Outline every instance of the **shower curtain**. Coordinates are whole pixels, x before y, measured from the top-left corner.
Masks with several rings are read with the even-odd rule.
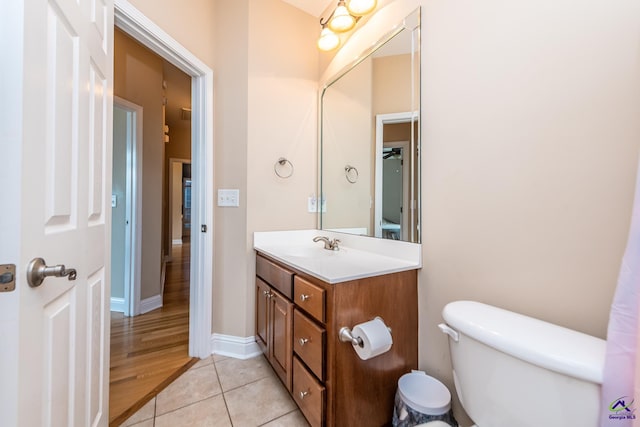
[[[639,307],[640,303],[640,168],[636,180],[636,185],[630,230],[626,248],[611,309],[608,328],[600,413],[600,427],[640,427],[640,414],[637,410],[640,406],[640,354],[638,347],[638,340],[640,329]]]

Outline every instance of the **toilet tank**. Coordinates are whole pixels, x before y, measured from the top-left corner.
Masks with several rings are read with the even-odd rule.
[[[594,427],[598,426],[600,387],[602,380],[605,352],[605,341],[585,334],[492,306],[472,301],[457,301],[444,306],[443,315],[447,325],[441,325],[441,329],[450,335],[449,341],[456,392],[466,412],[478,427],[564,427],[569,426]]]

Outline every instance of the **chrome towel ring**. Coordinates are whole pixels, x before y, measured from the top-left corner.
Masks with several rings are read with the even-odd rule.
[[[294,167],[292,163],[287,159],[281,156],[274,165],[274,171],[277,176],[284,179],[288,178],[292,176],[294,171]],[[288,173],[286,172],[289,168]],[[287,165],[289,166],[287,169]]]
[[[359,175],[358,171],[356,167],[350,165],[346,165],[345,168],[345,176],[348,182],[353,184],[357,182]]]

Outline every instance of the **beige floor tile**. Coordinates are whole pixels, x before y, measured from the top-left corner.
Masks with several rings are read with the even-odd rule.
[[[209,357],[200,360],[189,369],[191,370],[201,368],[201,367],[213,364],[213,359],[210,355]]]
[[[213,354],[212,357],[214,361],[214,362],[218,362],[224,360],[228,358],[228,356],[226,356],[218,354]]]
[[[231,419],[234,427],[256,427],[280,417],[291,412],[296,408],[295,404],[281,382],[274,376],[269,376],[257,381],[235,389],[225,393],[225,398]]]
[[[262,427],[309,427],[309,425],[305,418],[299,410],[296,410],[292,412],[263,425]]]
[[[161,415],[174,410],[216,395],[221,394],[221,388],[216,373],[214,365],[210,364],[197,369],[189,370],[179,377],[157,396],[156,403],[156,416]]]
[[[153,419],[149,419],[149,420],[142,421],[142,422],[131,425],[129,426],[132,427],[154,427],[154,421]]]
[[[155,427],[232,427],[222,395],[218,395],[168,413],[156,418],[155,423]]]
[[[251,359],[244,360],[229,358],[215,363],[216,368],[222,389],[226,392],[263,378],[275,376],[273,371],[266,360],[262,355]]]
[[[146,404],[123,423],[122,426],[125,427],[136,425],[136,424],[146,420],[153,420],[155,413],[155,397]]]

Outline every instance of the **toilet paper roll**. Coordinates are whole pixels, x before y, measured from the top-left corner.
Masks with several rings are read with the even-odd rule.
[[[391,347],[393,343],[391,333],[380,317],[354,326],[352,330],[353,336],[360,338],[362,341],[362,346],[356,345],[353,346],[356,353],[363,361],[377,356],[388,351]]]

